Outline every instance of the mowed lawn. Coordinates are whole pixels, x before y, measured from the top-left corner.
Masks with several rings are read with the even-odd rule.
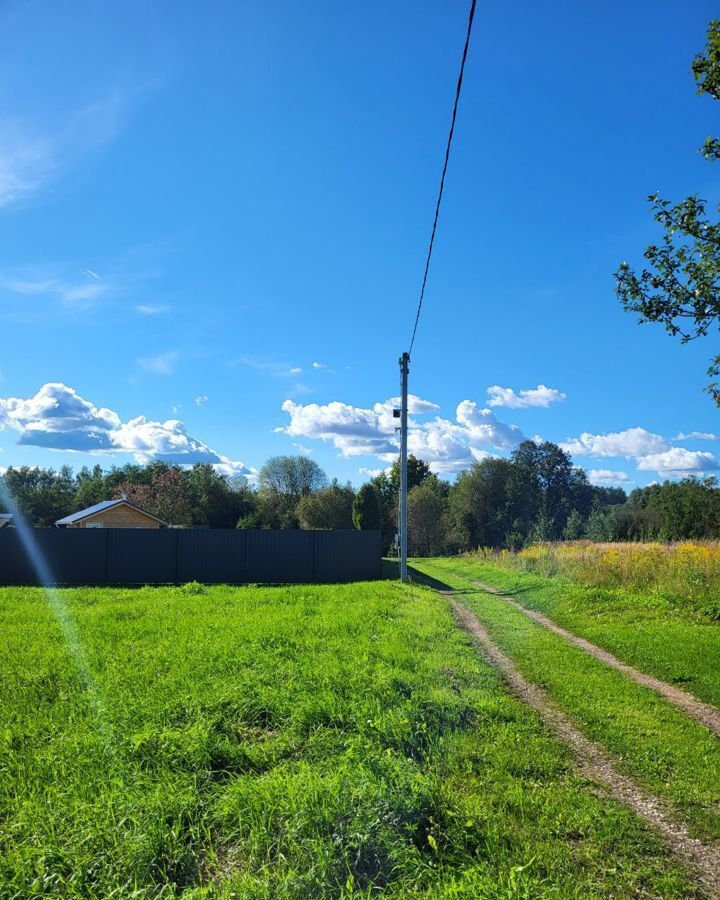
[[[341,586],[77,589],[46,593],[40,589],[0,589],[0,897],[234,897],[238,898],[393,897],[465,898],[695,896],[692,879],[630,812],[575,775],[569,754],[544,728],[535,714],[512,697],[455,625],[445,600],[429,589],[379,582]]]

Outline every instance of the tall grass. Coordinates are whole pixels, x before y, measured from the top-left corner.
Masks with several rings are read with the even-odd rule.
[[[62,591],[92,681],[104,697],[105,728],[98,721],[92,695],[41,589],[0,589],[0,898],[235,898],[241,900],[307,900],[350,897],[465,898],[690,896],[694,890],[661,845],[622,807],[596,795],[569,767],[566,751],[542,727],[533,713],[512,697],[455,626],[446,604],[429,590],[384,583],[337,586],[85,589]]]
[[[518,552],[483,550],[468,554],[468,558],[494,562],[506,567],[550,577],[560,575],[587,586],[628,589],[656,596],[674,603],[687,605],[720,620],[720,542],[644,543],[597,543],[578,541],[561,543],[537,543]]]

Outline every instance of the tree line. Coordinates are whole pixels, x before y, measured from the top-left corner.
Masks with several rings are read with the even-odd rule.
[[[534,541],[590,539],[595,541],[670,540],[720,537],[720,491],[714,478],[691,478],[635,489],[628,496],[622,488],[591,485],[584,470],[573,465],[571,456],[554,443],[525,441],[507,458],[490,458],[475,463],[452,484],[432,473],[427,463],[410,455],[408,463],[408,532],[410,554],[420,556],[451,554],[479,547],[516,549]],[[399,462],[356,489],[349,483],[331,482],[319,464],[305,456],[279,456],[269,459],[261,469],[255,486],[243,478],[228,478],[216,473],[210,464],[197,464],[189,468],[157,462],[141,465],[73,470],[67,465],[58,471],[34,467],[10,467],[0,481],[20,512],[36,527],[49,527],[64,516],[104,500],[124,497],[175,526],[225,528],[380,529],[385,553],[391,552],[396,534],[399,493]]]

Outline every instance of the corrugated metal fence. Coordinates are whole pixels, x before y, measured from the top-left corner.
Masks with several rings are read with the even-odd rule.
[[[0,529],[0,585],[39,585],[43,580],[33,564],[33,553],[43,559],[54,584],[90,585],[183,583],[195,580],[205,583],[280,583],[345,582],[376,579],[380,574],[381,540],[379,531],[334,530],[330,531],[215,529],[34,529],[32,553],[24,546],[18,529]]]

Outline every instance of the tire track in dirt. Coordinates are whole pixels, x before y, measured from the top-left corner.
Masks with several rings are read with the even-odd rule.
[[[550,701],[545,692],[525,679],[513,662],[494,642],[474,614],[456,599],[453,592],[440,590],[440,594],[448,600],[458,624],[472,636],[479,651],[491,665],[500,671],[511,690],[518,698],[537,711],[545,723],[574,753],[582,775],[605,786],[610,795],[631,809],[657,832],[676,856],[695,870],[704,892],[710,900],[720,900],[720,847],[705,844],[690,835],[685,825],[675,820],[665,804],[658,798],[644,791],[629,777],[618,771],[613,760],[600,745],[589,739],[576,728],[565,714]]]
[[[623,662],[609,652],[563,628],[542,614],[524,606],[513,597],[483,582],[472,580],[473,584],[485,591],[499,597],[538,624],[611,667],[616,669],[635,682],[654,691],[720,737],[720,709],[699,700],[691,694],[657,678],[646,674]]]

